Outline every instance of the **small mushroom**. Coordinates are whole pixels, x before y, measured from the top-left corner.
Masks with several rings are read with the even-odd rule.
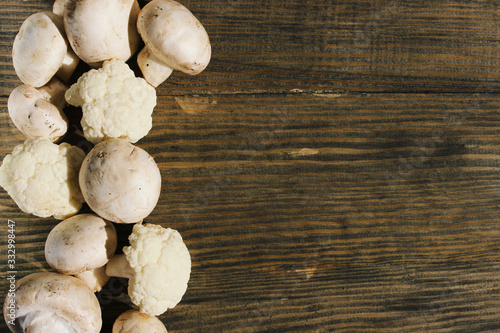
[[[62,109],[66,104],[64,94],[68,87],[56,78],[53,78],[47,85],[37,90],[37,89],[30,85],[21,85],[14,89],[9,96],[8,101],[8,108],[9,114],[15,126],[28,138],[37,138],[41,137],[50,139],[53,142],[57,142],[66,134],[68,127],[68,120]]]
[[[64,25],[69,42],[71,46],[80,59],[94,67],[99,67],[104,60],[116,59],[126,61],[134,54],[138,47],[140,42],[140,37],[137,31],[136,23],[140,8],[137,0],[123,0],[119,1],[109,0],[67,0],[64,11]]]
[[[45,245],[45,257],[48,264],[57,271],[64,274],[75,275],[83,280],[94,291],[100,291],[102,287],[108,280],[103,267],[114,253],[117,245],[117,236],[116,231],[111,222],[105,220],[94,214],[79,214],[62,221],[52,229],[47,237]]]
[[[61,17],[51,12],[39,12],[28,17],[23,23],[19,31],[14,40],[12,52],[12,59],[15,72],[23,83],[36,87],[40,87],[46,84],[55,74],[64,81],[67,81],[71,75],[76,65],[68,66],[75,63],[76,57],[68,46],[64,29],[63,22]]]
[[[183,5],[173,0],[153,0],[142,8],[137,23],[137,28],[146,46],[139,54],[137,62],[147,82],[156,87],[168,78],[174,69],[192,75],[198,74],[206,68],[211,58],[211,46],[207,32],[197,18]]]
[[[150,214],[156,205],[159,198],[161,187],[161,177],[160,172],[153,158],[144,150],[122,139],[109,139],[99,143],[88,153],[81,166],[79,177],[80,188],[85,199],[91,209],[103,218],[118,223],[135,223],[140,221]]]
[[[30,333],[43,332],[73,333],[78,332],[96,333],[100,331],[102,324],[100,305],[96,296],[83,282],[74,277],[57,273],[41,272],[26,276],[16,281],[14,291],[7,294],[3,307],[4,317],[8,327],[13,333],[24,332]]]
[[[112,329],[112,333],[138,333],[136,332],[145,333],[167,333],[167,330],[163,323],[156,317],[142,313],[135,309],[131,309],[121,314],[115,321]]]

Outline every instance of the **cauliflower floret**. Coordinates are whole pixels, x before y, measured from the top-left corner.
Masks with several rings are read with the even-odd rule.
[[[0,168],[0,186],[4,188],[13,199],[22,211],[41,217],[48,217],[53,215],[56,219],[63,219],[77,213],[81,207],[84,200],[78,184],[78,173],[85,155],[80,148],[64,143],[59,145],[52,143],[48,138],[39,138],[35,139],[29,139],[14,148],[13,152],[5,157]]]
[[[95,144],[107,138],[121,138],[133,143],[146,136],[152,127],[152,113],[156,103],[156,90],[143,79],[135,77],[134,73],[124,61],[114,59],[104,62],[101,69],[93,69],[83,75],[66,92],[65,97],[68,103],[75,106],[81,106],[83,115],[81,122],[85,138]]]
[[[140,312],[157,316],[174,307],[178,304],[186,291],[191,269],[191,261],[189,252],[178,231],[153,224],[140,225],[136,223],[129,238],[130,246],[122,248],[134,273],[129,282],[128,293],[133,303],[140,307]]]

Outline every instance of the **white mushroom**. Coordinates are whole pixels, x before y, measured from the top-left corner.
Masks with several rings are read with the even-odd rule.
[[[100,305],[94,293],[81,281],[74,277],[55,273],[42,272],[29,275],[18,280],[15,284],[15,290],[7,294],[3,307],[4,317],[8,327],[13,332],[22,332],[31,333],[44,332],[73,333],[77,332],[96,333],[100,331],[102,324]]]
[[[198,74],[206,68],[211,58],[211,46],[207,32],[197,18],[184,6],[174,0],[153,0],[143,7],[139,15],[137,23],[137,28],[146,46],[139,54],[137,61],[146,81],[155,87],[159,85],[169,77],[173,70],[178,70],[191,75]]]
[[[62,109],[66,104],[64,95],[68,87],[56,78],[53,78],[47,85],[37,90],[37,89],[29,85],[21,85],[14,89],[9,96],[8,103],[8,109],[10,117],[17,128],[28,138],[36,138],[40,137],[47,138],[53,142],[57,142],[64,136],[67,131],[68,125],[68,120]]]
[[[121,314],[115,321],[112,329],[112,333],[138,333],[136,332],[145,333],[168,333],[164,325],[157,317],[149,315],[142,313],[135,309],[131,309]]]
[[[23,83],[36,87],[40,87],[46,84],[56,73],[64,81],[68,80],[76,66],[63,66],[63,64],[69,64],[74,63],[76,57],[68,46],[64,29],[63,22],[61,17],[51,12],[40,12],[32,15],[25,20],[14,40],[12,52],[13,65],[16,73]]]
[[[161,187],[161,177],[160,172],[153,158],[144,150],[122,139],[109,139],[99,143],[89,152],[81,166],[79,177],[80,188],[85,199],[91,209],[105,219],[119,223],[136,223],[149,215],[156,205],[159,198]]]
[[[82,280],[88,283],[90,288],[94,291],[100,291],[102,287],[108,280],[105,275],[103,270],[93,271],[105,266],[109,259],[115,252],[117,244],[117,236],[116,231],[112,223],[104,220],[95,214],[79,214],[71,217],[57,224],[50,232],[47,237],[45,244],[45,257],[48,264],[60,273],[79,276],[82,273]]]
[[[104,60],[116,59],[126,61],[134,54],[138,47],[140,42],[140,37],[137,31],[136,24],[137,18],[140,8],[137,0],[123,0],[119,1],[109,0],[68,0],[65,6],[64,13],[64,26],[71,46],[80,59],[92,66],[99,67]]]

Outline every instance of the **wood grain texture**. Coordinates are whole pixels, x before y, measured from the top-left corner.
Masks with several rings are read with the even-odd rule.
[[[171,332],[496,332],[500,326],[500,220],[500,163],[499,64],[498,1],[311,1],[299,2],[238,0],[234,1],[184,1],[206,27],[214,45],[213,60],[205,72],[193,77],[177,73],[159,88],[152,132],[137,144],[155,157],[163,176],[162,194],[157,207],[145,221],[179,229],[191,252],[193,267],[189,288],[180,305],[160,317]],[[16,266],[19,277],[48,268],[43,253],[45,237],[57,221],[23,214],[3,189],[0,193],[0,276],[7,277],[7,218],[16,221]],[[51,1],[3,1],[0,13],[0,155],[1,159],[24,139],[9,119],[6,107],[8,94],[19,83],[11,65],[10,47],[18,27],[29,14],[50,8]],[[129,307],[125,279],[113,279],[98,296],[103,308],[104,332],[110,332],[114,319]],[[121,246],[126,245],[131,226],[118,226]],[[0,279],[0,299],[8,292],[8,280]],[[73,122],[78,121],[78,109],[66,109]],[[70,137],[66,140],[87,149],[85,143]]]
[[[497,1],[447,1],[443,2],[390,0],[294,1],[257,1],[245,0],[193,1],[183,2],[203,23],[212,41],[213,55],[210,67],[200,75],[192,77],[176,73],[159,90],[162,95],[247,93],[278,93],[296,90],[310,92],[326,91],[399,92],[497,92],[500,73],[499,5]],[[50,9],[52,1],[2,1],[1,23],[0,66],[4,78],[0,87],[8,88],[2,93],[7,93],[17,80],[10,64],[10,45],[23,20],[33,12]]]

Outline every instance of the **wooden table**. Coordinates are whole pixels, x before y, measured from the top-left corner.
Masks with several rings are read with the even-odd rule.
[[[160,317],[170,332],[495,332],[500,328],[500,1],[457,0],[441,1],[367,0],[254,1],[245,0],[187,1],[182,2],[200,19],[211,37],[213,52],[210,66],[198,77],[176,73],[157,89],[158,99],[152,132],[137,144],[153,155],[161,170],[163,181],[160,203],[145,221],[179,229],[192,255],[192,272],[189,288],[180,304]],[[50,271],[43,254],[45,237],[57,221],[23,214],[3,189],[0,193],[0,298],[6,295],[8,219],[15,221],[17,277],[37,271]],[[6,106],[9,92],[20,83],[11,64],[11,44],[23,20],[34,12],[51,9],[52,1],[6,0],[0,6],[0,115],[1,159],[24,139],[9,119]],[[103,308],[104,332],[110,332],[114,319],[129,306],[125,280],[115,279],[98,296]],[[122,246],[126,244],[130,226],[118,226]]]

